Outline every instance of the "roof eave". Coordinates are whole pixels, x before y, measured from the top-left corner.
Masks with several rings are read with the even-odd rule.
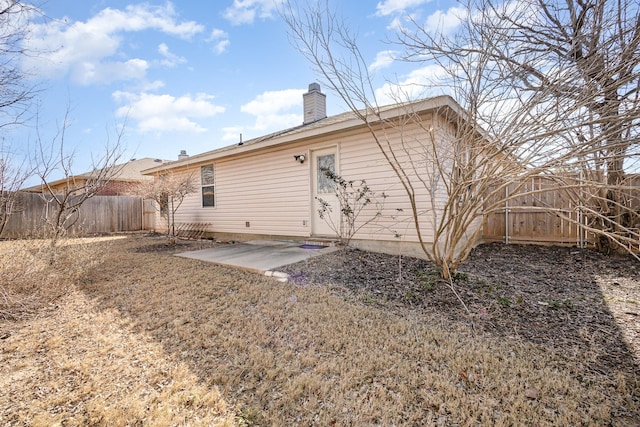
[[[324,126],[318,126],[316,122],[308,124],[306,129],[290,132],[284,131],[283,135],[267,139],[268,135],[249,140],[242,144],[231,145],[192,156],[186,159],[171,162],[141,171],[142,175],[151,175],[172,169],[182,169],[193,165],[226,157],[275,146],[296,141],[300,141],[322,135],[326,135],[366,125],[361,118],[354,117],[343,121],[330,123]],[[409,103],[399,104],[387,110],[381,111],[380,120],[386,120],[406,114],[409,107],[412,113],[424,113],[444,107],[451,109],[456,115],[463,116],[463,110],[455,100],[447,95],[435,97]]]

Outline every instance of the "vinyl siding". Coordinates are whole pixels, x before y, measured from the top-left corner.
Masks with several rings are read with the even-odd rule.
[[[262,234],[307,237],[311,232],[312,210],[309,155],[312,150],[333,146],[337,147],[338,161],[338,172],[344,179],[358,181],[365,179],[368,186],[379,196],[378,201],[385,203],[381,215],[376,220],[361,229],[355,238],[362,239],[417,242],[417,234],[413,223],[409,198],[369,132],[364,128],[332,135],[325,135],[304,141],[249,152],[202,163],[215,165],[215,207],[202,208],[200,191],[186,197],[176,216],[176,222],[207,222],[211,232]],[[418,141],[424,141],[424,132],[416,127],[407,129],[387,130],[384,137],[394,148],[404,166],[409,166],[409,157],[415,158],[422,149]],[[431,209],[427,189],[417,187],[418,208],[424,221],[421,226],[424,241],[430,241],[433,237],[433,227],[429,220]],[[370,205],[359,217],[363,221],[375,216],[376,208]],[[295,161],[294,155],[304,154],[307,159],[303,165]],[[438,203],[444,203],[445,194],[440,190],[437,194]],[[192,166],[192,170],[200,180],[199,164]],[[382,192],[388,197],[382,199]]]
[[[281,149],[275,148],[231,158],[215,160],[215,207],[201,207],[201,193],[189,195],[179,210],[176,222],[209,222],[209,231],[235,233],[271,234],[303,237],[309,235],[310,226],[309,173],[308,162],[301,164],[294,160],[293,155],[306,153],[307,145],[297,144]],[[251,227],[245,226],[248,221]]]
[[[380,217],[363,227],[356,235],[355,239],[386,240],[396,240],[410,242],[418,242],[418,234],[414,224],[410,200],[392,168],[370,135],[367,139],[361,136],[341,145],[342,162],[341,171],[343,178],[350,180],[358,180],[365,179],[368,186],[378,195],[377,199],[384,204]],[[407,174],[414,187],[417,209],[420,220],[420,228],[423,240],[429,243],[433,238],[433,211],[428,190],[420,181],[417,174],[423,174],[426,167],[431,165],[432,156],[430,152],[425,153],[425,133],[417,125],[377,132],[384,147],[390,145],[400,165]],[[436,206],[442,206],[447,199],[444,190],[441,185],[436,191]],[[372,204],[359,216],[363,222],[375,216],[376,208]],[[445,146],[449,142],[443,129],[437,139]],[[427,128],[430,124],[430,117],[427,117],[422,125]],[[387,197],[380,197],[384,193]]]

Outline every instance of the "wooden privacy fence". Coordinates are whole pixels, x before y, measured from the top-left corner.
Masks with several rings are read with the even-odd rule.
[[[144,207],[141,197],[120,196],[94,196],[83,203],[80,209],[78,219],[68,232],[74,235],[86,235],[119,232],[138,231],[150,228],[149,224],[145,224]],[[6,238],[18,238],[34,236],[41,236],[48,231],[46,221],[47,214],[52,215],[55,208],[54,203],[47,203],[44,197],[39,194],[21,192],[16,195],[15,206],[1,237]]]
[[[507,243],[534,243],[585,246],[593,245],[597,236],[586,231],[581,225],[585,225],[587,219],[583,214],[581,203],[585,198],[576,197],[581,190],[583,197],[586,190],[576,186],[567,188],[551,177],[535,176],[524,181],[511,183],[493,197],[487,197],[485,205],[490,206],[493,200],[506,200],[500,209],[486,214],[483,235],[483,241],[501,241]],[[625,193],[628,197],[628,208],[640,211],[640,175],[632,175],[627,180]],[[489,194],[499,186],[496,186],[486,194]],[[565,181],[572,179],[565,176]]]
[[[156,221],[158,209],[156,207],[156,201],[147,199],[143,201],[143,230],[156,230]]]

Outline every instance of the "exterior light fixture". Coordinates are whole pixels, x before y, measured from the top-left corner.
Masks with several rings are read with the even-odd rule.
[[[301,164],[303,164],[305,160],[305,155],[303,154],[299,155],[294,155],[294,159]]]

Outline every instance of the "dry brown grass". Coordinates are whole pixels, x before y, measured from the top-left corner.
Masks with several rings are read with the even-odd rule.
[[[470,329],[437,316],[409,310],[385,310],[324,286],[304,287],[284,284],[250,273],[171,256],[168,251],[156,251],[158,240],[140,236],[93,246],[103,256],[100,264],[93,267],[51,307],[25,320],[8,320],[0,323],[0,335],[10,335],[0,342],[0,418],[3,425],[315,425],[631,425],[640,417],[638,381],[627,371],[603,371],[601,376],[585,381],[571,357],[532,342],[475,334]]]
[[[56,248],[51,248],[51,241],[46,239],[0,241],[0,319],[19,319],[31,316],[40,309],[63,295],[95,264],[99,262],[101,258],[93,247],[96,243],[112,241],[119,237],[104,237],[100,238],[72,239],[61,239]]]

